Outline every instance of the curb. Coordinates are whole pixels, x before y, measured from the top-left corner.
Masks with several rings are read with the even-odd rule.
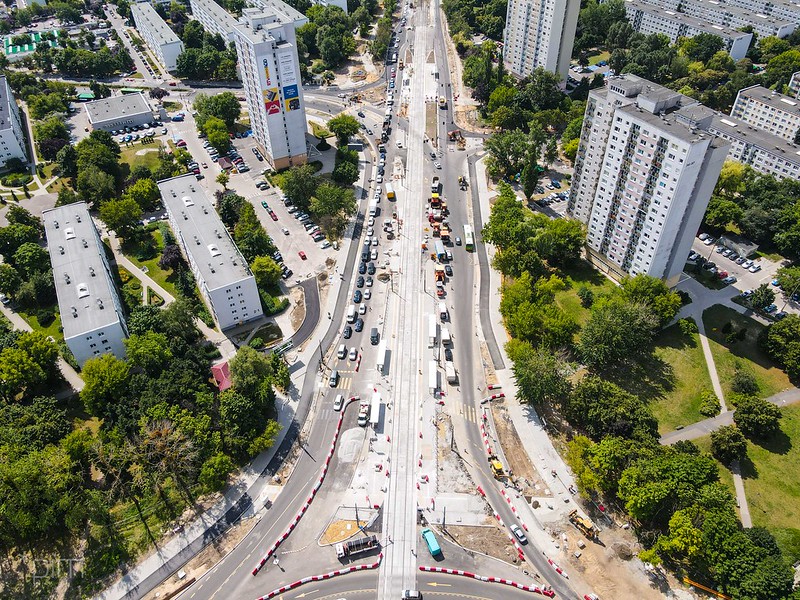
[[[556,595],[552,590],[544,589],[537,586],[532,586],[516,582],[503,578],[482,576],[471,572],[440,567],[431,567],[422,565],[418,567],[420,571],[454,575],[470,578],[480,581],[491,583],[496,583],[506,585],[524,591],[540,594],[551,598]]]

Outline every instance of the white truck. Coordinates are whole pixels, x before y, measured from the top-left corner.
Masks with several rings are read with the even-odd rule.
[[[437,363],[434,359],[429,362],[429,384],[428,386],[430,394],[435,395],[437,390],[439,389],[439,374],[437,366]]]
[[[377,215],[378,209],[378,199],[374,197],[370,200],[369,207],[369,211],[368,215],[373,217]]]
[[[382,405],[380,392],[375,392],[372,398],[370,412],[370,417],[369,422],[373,429],[376,428],[380,421],[381,411],[381,405]]]
[[[449,315],[448,310],[445,303],[443,302],[439,302],[438,305],[438,310],[439,316],[442,321],[447,321]]]
[[[437,333],[437,328],[438,326],[436,320],[435,315],[431,314],[428,319],[428,347],[432,348],[436,345]]]
[[[385,340],[380,342],[378,349],[376,363],[376,368],[382,375],[385,367],[388,363],[388,349]]]
[[[431,193],[439,193],[440,189],[440,180],[438,176],[434,176],[432,180],[431,187]]]
[[[379,545],[376,535],[356,539],[346,542],[336,544],[335,547],[337,555],[340,559],[350,556],[365,552],[377,547]]]
[[[448,328],[444,326],[441,330],[441,342],[443,346],[449,346],[452,342],[451,336]]]
[[[445,370],[446,376],[448,383],[452,384],[456,384],[458,381],[458,377],[453,362],[449,361],[445,361]]]

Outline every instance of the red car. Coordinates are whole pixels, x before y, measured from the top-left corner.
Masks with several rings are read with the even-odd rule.
[[[274,222],[278,220],[278,217],[274,211],[270,211],[270,216]]]
[[[306,260],[307,258],[307,257],[304,251],[299,251],[298,253],[300,257],[302,260]]]
[[[169,82],[168,86],[173,86],[173,87],[177,85],[177,83],[173,81],[174,82]]]

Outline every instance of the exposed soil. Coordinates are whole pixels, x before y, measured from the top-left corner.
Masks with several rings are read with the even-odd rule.
[[[552,495],[546,483],[531,462],[529,457],[522,444],[513,422],[508,414],[504,401],[500,400],[490,402],[495,429],[508,464],[506,466],[513,474],[513,480],[523,495],[533,496]]]
[[[454,450],[458,450],[454,442],[451,448],[453,436],[453,427],[451,417],[443,412],[437,416],[438,429],[437,443],[438,447],[437,474],[437,488],[439,492],[458,493],[472,493],[476,488],[475,484],[465,468],[463,461]]]
[[[517,551],[510,541],[506,532],[496,525],[496,521],[492,518],[487,517],[485,526],[456,526],[448,525],[447,531],[457,543],[468,549],[485,554],[512,564],[518,564]]]
[[[346,540],[353,536],[358,531],[359,525],[365,528],[368,522],[360,519],[358,523],[354,520],[335,520],[329,524],[323,533],[319,541],[319,545],[329,545],[341,542]]]
[[[289,293],[290,307],[291,305],[290,319],[292,331],[297,331],[305,318],[305,308],[303,287],[299,286],[293,286]]]

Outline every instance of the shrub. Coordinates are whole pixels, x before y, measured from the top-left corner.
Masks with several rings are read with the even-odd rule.
[[[678,322],[679,327],[682,333],[687,336],[692,335],[698,332],[698,328],[696,323],[691,317],[689,318],[680,319]]]
[[[133,290],[141,290],[142,287],[140,282],[137,280],[132,280],[129,285],[129,287]]]
[[[31,182],[34,178],[28,173],[10,173],[2,178],[0,181],[4,186],[9,187],[22,187]]]
[[[582,286],[578,289],[577,294],[581,302],[581,306],[585,308],[590,308],[594,301],[594,294],[592,290],[585,286]]]
[[[701,395],[701,405],[699,411],[702,416],[710,417],[719,414],[720,410],[720,403],[718,398],[712,390],[704,390]]]
[[[129,271],[123,267],[119,267],[118,272],[119,270],[119,276],[122,283],[122,284],[126,284],[131,278],[132,277]]]
[[[732,323],[729,321],[725,323],[721,329],[722,333],[727,335],[733,331],[733,327]]]
[[[721,427],[711,433],[711,450],[713,455],[723,464],[728,465],[734,461],[743,459],[747,454],[747,442],[745,437],[737,427],[729,425]]]
[[[45,328],[54,322],[55,318],[54,310],[48,308],[38,310],[35,315],[41,327]]]
[[[260,337],[255,337],[249,342],[249,346],[252,348],[257,350],[262,348],[264,345],[263,339]]]
[[[234,464],[231,458],[222,453],[218,453],[210,458],[202,464],[198,480],[203,487],[204,491],[209,492],[217,491],[224,487],[229,473],[233,470]]]
[[[737,365],[731,384],[731,389],[738,394],[747,395],[756,395],[759,391],[759,386],[753,374],[749,371],[742,369],[740,365]]]

